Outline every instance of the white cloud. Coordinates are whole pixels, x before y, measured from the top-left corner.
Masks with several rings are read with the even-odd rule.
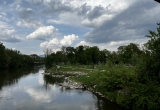
[[[55,51],[59,50],[62,46],[70,46],[77,40],[78,40],[79,37],[73,34],[72,35],[64,36],[65,37],[61,40],[59,40],[56,38],[53,39],[48,42],[49,41],[46,41],[40,44],[40,47],[43,48],[49,48],[53,49],[53,51],[57,50]]]
[[[49,40],[51,41],[47,44],[51,46],[54,45],[52,46],[59,45],[60,44],[57,38],[55,38],[51,40]]]
[[[58,29],[54,28],[56,27],[50,26],[43,26],[37,29],[32,33],[27,36],[26,38],[29,39],[45,40],[46,39],[52,37],[58,33]]]
[[[1,34],[3,37],[3,35],[6,36],[12,36],[12,34],[16,32],[14,29],[10,30],[9,29],[5,29]]]
[[[52,19],[47,20],[48,23],[55,24],[61,24],[64,23],[58,20]]]
[[[73,34],[72,35],[64,36],[64,40],[63,38],[60,43],[61,43],[61,45],[65,46],[69,46],[74,42],[72,41],[78,40],[78,36],[77,36]]]
[[[42,43],[41,42],[40,47],[44,48],[49,46],[47,46],[48,44],[48,42],[46,41]]]
[[[18,42],[22,39],[20,39],[17,37],[16,37],[15,33],[17,32],[13,29],[0,29],[0,41],[12,42],[12,43],[14,42]]]
[[[46,41],[40,44],[40,47],[43,48],[48,48],[57,49],[61,47],[61,45],[58,39],[56,38],[54,38],[48,42]]]

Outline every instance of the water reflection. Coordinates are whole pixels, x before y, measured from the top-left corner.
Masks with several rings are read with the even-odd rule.
[[[4,70],[0,70],[1,71],[0,74],[1,78],[0,76],[0,90],[2,90],[2,87],[5,86],[10,86],[14,84],[18,83],[18,80],[21,79],[21,78],[26,76],[32,73],[33,74],[37,73],[39,70],[39,68],[42,68],[42,66],[38,66],[36,67],[32,67],[24,68],[14,69]]]
[[[4,71],[0,73],[1,77],[0,78],[0,90],[1,88],[0,95],[0,110],[121,110],[121,108],[115,104],[110,102],[105,99],[103,99],[88,91],[84,91],[79,89],[75,90],[65,89],[58,85],[56,84],[63,81],[63,78],[54,78],[51,76],[41,74],[44,72],[44,66],[35,66],[37,67],[24,69],[14,70]]]
[[[60,83],[65,79],[63,78],[54,78],[56,77],[53,78],[52,76],[48,75],[44,75],[43,78],[44,82],[44,86],[46,90],[50,89],[50,86],[48,85],[53,85],[59,83]]]
[[[88,91],[80,90],[81,89],[77,90],[74,90],[68,89],[61,87],[60,86],[60,90],[63,95],[64,92],[66,96],[63,97],[70,96],[71,99],[70,100],[74,99],[72,98],[77,99],[79,100],[77,101],[82,100],[86,100],[85,98],[88,96],[89,97],[93,100],[92,101],[88,101],[78,106],[82,109],[77,108],[77,110],[124,110],[121,107],[114,103],[109,101],[109,100],[106,99],[96,95],[97,94],[94,94]],[[46,89],[50,88],[49,85],[56,85],[54,84],[59,83],[63,81],[65,79],[63,78],[53,78],[52,76],[48,75],[44,75],[44,78]],[[68,98],[66,98],[62,101],[64,102],[65,100],[66,99],[70,99]],[[82,96],[85,94],[85,95],[83,98]],[[76,97],[79,96],[81,97]],[[94,104],[96,105],[91,105]],[[74,100],[76,101],[78,100]]]

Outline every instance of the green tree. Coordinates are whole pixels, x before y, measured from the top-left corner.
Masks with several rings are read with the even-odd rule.
[[[71,46],[67,47],[66,48],[66,54],[68,62],[73,63],[75,63],[75,51],[74,47],[69,47]]]
[[[85,64],[86,62],[86,57],[84,51],[85,47],[84,49],[84,46],[80,45],[81,46],[76,47],[76,56],[75,54],[76,58],[76,62],[81,64]]]
[[[120,62],[122,62],[126,64],[130,64],[135,65],[137,59],[135,58],[137,58],[141,55],[142,51],[140,49],[138,44],[130,43],[129,45],[125,46],[120,46],[118,49],[119,58]]]
[[[3,43],[0,42],[0,68],[8,68],[9,64],[9,59],[6,53],[5,46],[4,47]]]
[[[114,64],[119,64],[120,60],[119,62],[119,56],[118,52],[114,51],[110,53],[109,56],[108,61],[110,61]]]
[[[154,80],[156,80],[160,82],[160,67],[159,69],[160,65],[160,24],[156,24],[158,25],[158,27],[156,31],[153,31],[149,30],[149,35],[146,35],[147,38],[149,38],[148,42],[146,43],[146,47],[145,54],[146,52],[145,56],[146,55],[144,60],[143,61],[143,67],[139,67],[142,69],[138,69],[141,71],[139,73],[140,79],[143,79],[143,77],[148,77],[150,80],[150,78]]]

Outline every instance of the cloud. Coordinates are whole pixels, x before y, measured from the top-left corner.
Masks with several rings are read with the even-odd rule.
[[[43,26],[43,25],[42,21],[41,21],[37,19],[38,20],[34,19],[30,18],[32,19],[21,20],[17,21],[16,25],[20,27],[34,28],[37,28]]]
[[[21,19],[18,19],[16,25],[20,27],[35,28],[39,28],[37,27],[43,26],[43,22],[41,18],[35,17],[38,15],[39,16],[33,9],[29,8],[23,8],[18,5],[18,9],[17,7],[18,11],[18,17]]]
[[[105,14],[106,15],[111,15],[116,13],[113,11],[114,10],[110,8],[113,6],[109,5],[105,7],[100,6],[102,5],[92,7],[86,4],[84,4],[80,7],[76,9],[78,10],[77,14],[81,16],[84,16],[84,18],[87,18],[85,19],[91,21],[100,17]]]
[[[22,0],[14,0],[14,2],[10,5],[12,6],[17,5],[22,3]]]
[[[58,18],[56,19],[50,19],[46,22],[53,24],[63,24],[73,26],[81,26],[81,22],[83,19],[84,18],[77,15],[77,14],[73,12],[74,13],[65,13],[59,14]]]
[[[89,32],[84,35],[84,38],[86,42],[99,43],[105,43],[109,42],[114,41],[133,40],[137,39],[144,38],[144,35],[147,34],[147,30],[152,29],[157,24],[155,23],[159,21],[160,16],[157,16],[160,11],[160,7],[152,1],[146,0],[148,1],[144,1],[137,1],[126,9],[122,11],[123,12],[116,14],[112,19],[104,20],[106,19],[102,20],[104,22],[102,23],[97,23],[100,25],[95,25],[95,22],[89,22],[88,25],[95,28],[93,28],[93,31]],[[88,23],[83,23],[86,24]]]
[[[73,34],[71,35],[65,36],[63,37],[65,38],[60,41],[61,45],[65,46],[69,46],[74,42],[72,41],[78,40],[78,36],[77,36]]]
[[[94,8],[88,15],[88,19],[92,20],[99,17],[100,16],[104,13],[104,8],[101,6],[98,6],[94,7]]]
[[[7,18],[7,14],[4,12],[0,12],[0,19],[7,22],[11,20]]]
[[[72,12],[72,8],[73,7],[69,6],[70,5],[65,2],[63,2],[58,0],[56,1],[51,1],[45,2],[47,6],[47,8],[43,10],[43,13],[47,14],[51,14],[55,13],[60,14],[58,13]]]
[[[60,43],[57,38],[55,38],[53,39],[48,42],[46,41],[40,44],[40,47],[45,48],[54,48],[55,49],[61,47]]]
[[[10,42],[15,43],[16,42],[20,42],[21,40],[19,38],[15,37],[15,35],[16,31],[13,29],[9,30],[11,29],[0,29],[0,41]]]
[[[63,22],[58,20],[53,19],[49,19],[48,21],[47,19],[47,23],[56,24],[63,24]]]
[[[56,27],[50,26],[43,26],[39,28],[34,31],[34,32],[30,34],[25,38],[30,39],[44,40],[46,40],[48,38],[52,37],[58,33],[58,29],[54,28]]]
[[[123,6],[129,3],[133,2],[136,0],[131,1],[125,0],[116,1],[118,0],[100,0],[96,1],[90,0],[62,0],[65,2],[70,4],[75,7],[80,7],[84,4],[86,4],[92,7],[98,6],[101,5],[103,7],[105,7],[111,4],[112,5],[116,6],[118,8],[116,9],[123,8],[125,7]]]
[[[78,40],[79,37],[73,34],[72,35],[64,36],[64,38],[60,40],[59,40],[56,38],[54,38],[48,42],[49,41],[46,41],[40,44],[40,47],[43,48],[52,48],[54,50],[58,50],[63,46],[70,46],[77,40]]]
[[[20,10],[18,14],[19,18],[23,19],[27,19],[31,17],[32,14],[33,16],[34,12],[31,8],[24,8],[26,9],[23,8],[21,9]]]
[[[115,16],[113,15],[103,14],[103,15],[95,19],[94,19],[91,21],[87,19],[83,20],[82,23],[83,26],[91,28],[96,28],[100,26],[105,22],[109,21],[110,20]]]
[[[0,21],[0,22],[0,29],[9,29],[14,28],[7,23],[2,21]]]
[[[49,23],[58,24],[64,24],[76,26],[85,26],[91,28],[95,28],[93,27],[98,26],[101,24],[106,20],[110,20],[111,19],[117,14],[126,9],[132,2],[127,3],[129,2],[126,0],[122,0],[122,1],[117,3],[115,0],[109,0],[110,2],[99,1],[93,4],[93,1],[85,1],[87,0],[81,1],[77,1],[73,0],[70,1],[66,0],[62,1],[50,2],[46,2],[49,4],[47,9],[44,10],[44,13],[47,14],[53,14],[57,16],[53,16],[53,18],[48,20],[47,22]],[[59,4],[56,6],[54,5]],[[104,4],[105,2],[105,6]],[[62,7],[64,8],[61,8]]]
[[[47,0],[25,0],[32,4],[38,6],[44,3],[44,1],[49,1]]]

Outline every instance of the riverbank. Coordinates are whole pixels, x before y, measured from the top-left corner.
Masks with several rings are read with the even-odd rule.
[[[97,66],[91,65],[80,65],[76,66],[60,66],[54,67],[49,70],[45,71],[47,72],[54,77],[65,77],[62,75],[69,75],[69,81],[59,85],[61,85],[61,86],[72,89],[84,89],[84,87],[85,85],[85,89],[86,89],[100,96],[118,104],[120,104],[117,100],[117,96],[121,94],[122,95],[124,95],[126,90],[125,85],[126,87],[126,83],[128,83],[130,79],[134,79],[135,76],[134,71],[134,67],[123,66],[122,68],[122,65],[117,66],[109,65],[108,66],[104,65],[95,65]],[[122,79],[125,77],[126,77],[126,79]],[[83,87],[82,85],[83,83]]]
[[[129,109],[138,110],[142,108],[146,108],[148,110],[159,110],[156,108],[160,106],[156,105],[156,104],[160,104],[159,99],[157,96],[159,96],[160,90],[160,86],[155,82],[150,80],[149,79],[147,83],[143,83],[139,82],[137,73],[136,72],[137,67],[130,66],[126,66],[122,64],[116,65],[114,65],[110,63],[106,64],[108,65],[76,65],[70,66],[66,65],[54,67],[47,71],[53,77],[64,75],[70,78],[70,83],[60,84],[64,87],[66,87],[72,89],[78,89],[78,85],[80,89],[82,89],[81,84],[85,85],[85,88],[90,91],[100,96],[120,105],[122,107],[126,109]]]

